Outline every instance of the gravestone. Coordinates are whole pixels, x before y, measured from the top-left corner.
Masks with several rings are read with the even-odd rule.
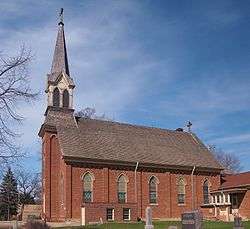
[[[242,218],[237,216],[234,218],[234,229],[244,229],[243,225],[242,224]]]
[[[196,211],[192,211],[183,213],[182,216],[182,229],[202,229],[202,217],[199,211],[197,209]]]
[[[147,207],[145,213],[146,218],[146,222],[145,229],[154,229],[154,227],[152,223],[152,209],[149,207]]]

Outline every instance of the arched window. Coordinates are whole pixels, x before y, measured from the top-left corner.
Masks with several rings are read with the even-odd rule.
[[[121,203],[125,203],[127,199],[127,184],[126,177],[124,175],[120,175],[117,182],[117,186],[118,194],[117,192],[118,198],[118,202]]]
[[[69,95],[68,90],[65,89],[63,92],[63,107],[64,107],[68,108],[69,106]]]
[[[204,204],[209,204],[209,195],[210,197],[209,190],[209,181],[207,180],[205,180],[203,184],[203,200]]]
[[[53,92],[53,106],[58,107],[59,107],[60,103],[60,93],[58,88],[55,88]]]
[[[86,173],[83,178],[83,200],[85,203],[88,202],[92,202],[93,198],[93,179],[91,174],[90,173]]]
[[[178,180],[178,188],[177,186],[178,190],[178,204],[184,204],[185,202],[185,182],[183,178],[181,176]]]
[[[157,181],[156,176],[155,178],[154,176],[150,178],[149,183],[149,202],[152,203],[157,203]]]

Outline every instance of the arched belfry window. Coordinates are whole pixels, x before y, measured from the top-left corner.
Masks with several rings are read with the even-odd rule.
[[[92,202],[93,200],[93,178],[92,176],[89,172],[87,173],[83,176],[83,200],[85,203],[88,202]]]
[[[60,93],[58,88],[55,88],[53,92],[53,106],[58,107],[59,107],[60,103]]]
[[[149,181],[149,202],[152,203],[157,203],[157,189],[158,181],[156,177],[152,176]]]
[[[117,188],[118,202],[121,203],[125,203],[127,200],[127,180],[125,176],[124,175],[120,175],[117,181]]]
[[[210,197],[209,190],[209,181],[207,180],[205,180],[203,184],[203,200],[204,204],[209,204],[209,195]]]
[[[185,202],[185,182],[183,177],[180,177],[178,180],[178,184],[177,182],[178,188],[177,186],[178,190],[178,204],[184,204]]]
[[[65,89],[63,92],[63,107],[64,107],[68,108],[69,106],[69,95],[68,90]]]

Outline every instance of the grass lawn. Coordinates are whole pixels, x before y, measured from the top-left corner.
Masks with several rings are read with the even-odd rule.
[[[59,229],[144,229],[144,224],[142,223],[107,223],[109,224],[105,224],[97,226],[91,225],[84,227],[65,227]],[[232,229],[233,227],[233,223],[217,222],[216,222],[207,221],[203,223],[203,229]],[[173,221],[175,222],[156,221],[155,223],[154,221],[154,229],[166,229],[171,225],[178,225],[178,228],[181,228],[180,223],[180,222]],[[244,229],[250,229],[250,221],[246,222],[243,222]]]

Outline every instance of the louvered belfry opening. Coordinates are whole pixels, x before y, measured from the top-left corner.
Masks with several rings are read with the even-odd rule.
[[[60,105],[60,93],[58,88],[55,88],[53,92],[53,106],[55,107],[59,107]]]
[[[69,94],[67,89],[66,88],[63,92],[63,106],[64,108],[68,108],[69,106]]]

